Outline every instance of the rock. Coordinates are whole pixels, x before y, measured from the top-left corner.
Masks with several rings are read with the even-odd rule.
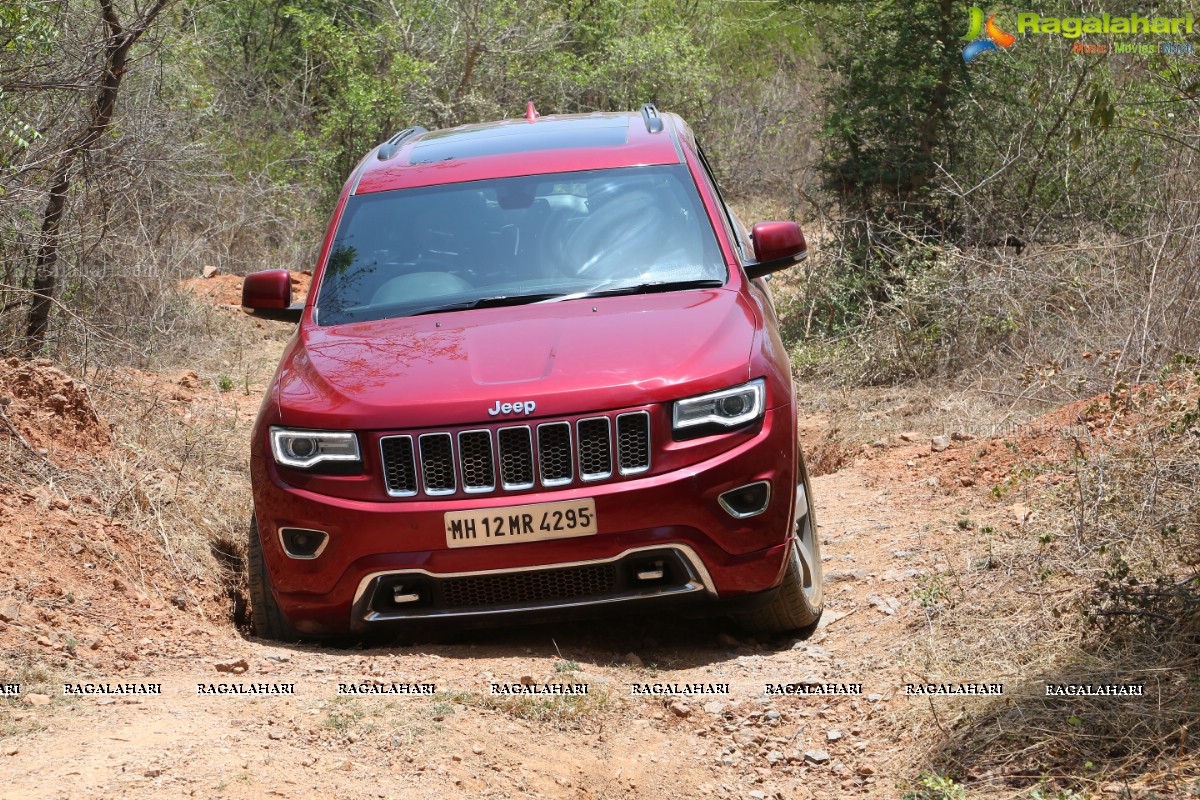
[[[910,443],[918,441],[921,437],[920,433],[909,431],[907,432],[902,432],[897,436],[901,441]]]
[[[68,510],[70,507],[70,501],[61,497],[53,497],[49,502],[49,507],[53,510]]]
[[[525,686],[529,686],[534,685],[535,681],[532,675],[522,675],[519,679],[520,684]]]
[[[748,793],[747,797],[753,800],[766,800],[767,795],[763,791],[759,790],[753,790]]]
[[[485,751],[484,746],[480,743],[473,744],[471,749],[473,754],[478,755],[482,755]]]
[[[870,443],[871,447],[880,449],[888,447],[888,441],[885,439],[878,439]]]
[[[52,647],[53,643],[45,636],[38,636],[36,639],[37,644],[46,647]]]
[[[460,762],[464,759],[461,755],[457,754],[453,754],[451,757],[453,762]]]
[[[249,670],[249,665],[246,659],[242,658],[240,659],[214,663],[215,669],[219,672],[237,675],[243,674]]]
[[[866,700],[873,703],[882,701],[884,697],[880,694],[872,693],[867,695],[866,696]]]
[[[847,570],[832,570],[825,573],[824,578],[825,583],[828,584],[851,580],[864,580],[868,578],[870,574],[867,569],[858,568]]]
[[[626,664],[637,667],[641,667],[644,666],[643,660],[635,653],[631,652],[625,654],[623,659]]]
[[[834,729],[826,732],[827,741],[831,742],[839,740],[843,738],[843,734],[839,730]]]
[[[217,266],[207,265],[202,268],[202,277],[206,279],[210,279],[220,274],[220,270]]]
[[[769,721],[775,722],[781,718],[781,714],[777,711],[773,709],[769,709],[765,714],[765,718]]]
[[[1030,509],[1024,505],[1019,503],[1011,506],[1011,510],[1017,524],[1023,526],[1027,522],[1031,515]]]
[[[890,616],[895,614],[899,608],[899,604],[897,600],[893,598],[884,598],[877,596],[873,596],[869,598],[869,603],[882,613]]]
[[[935,436],[930,439],[930,447],[933,452],[941,452],[949,448],[951,444],[951,440],[949,436],[945,435],[938,435],[940,436]]]
[[[969,476],[960,476],[958,480],[960,485],[964,487],[969,487],[974,486],[976,481],[973,477]]]
[[[48,695],[36,693],[32,693],[24,696],[24,699],[27,704],[35,706],[45,706],[50,704],[51,699]]]
[[[784,756],[780,751],[774,750],[768,753],[766,757],[767,762],[772,766],[778,763],[784,759]]]
[[[114,591],[121,592],[126,592],[128,588],[124,581],[120,578],[113,578],[112,583],[112,587]]]
[[[69,549],[72,555],[76,555],[77,556],[84,552],[84,548],[82,544],[75,542],[70,545]]]
[[[875,771],[871,766],[867,765],[859,765],[855,771],[858,775],[865,776],[873,775]]]
[[[929,486],[933,488],[939,486],[940,482],[939,478],[935,476],[932,476],[925,479],[925,483]]]
[[[13,622],[17,620],[19,616],[19,606],[15,600],[9,599],[0,603],[0,622]]]
[[[672,700],[668,706],[669,710],[677,716],[683,718],[688,717],[692,711],[691,707],[686,703],[680,700]]]
[[[724,711],[724,703],[717,701],[710,701],[704,705],[704,709],[707,713],[720,716]]]
[[[171,598],[171,603],[181,610],[186,610],[188,605],[186,597],[181,593],[174,593]]]
[[[826,751],[819,749],[813,749],[804,752],[804,759],[810,763],[821,764],[828,763],[831,757]]]
[[[188,370],[180,373],[174,381],[175,384],[184,388],[199,388],[202,382],[196,372]]]
[[[959,431],[955,431],[950,434],[950,438],[954,441],[964,442],[973,440],[974,437],[968,434]]]
[[[4,754],[7,756],[15,756],[20,752],[18,748],[14,746],[9,746],[4,749]]]

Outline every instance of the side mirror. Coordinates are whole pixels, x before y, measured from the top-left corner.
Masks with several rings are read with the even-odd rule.
[[[257,272],[249,275],[243,281],[241,305],[244,311],[256,317],[285,321],[298,322],[304,309],[302,304],[293,305],[290,273],[284,269],[276,269]]]
[[[752,279],[785,269],[802,260],[807,256],[807,247],[805,238],[799,226],[793,222],[781,221],[760,222],[753,227],[752,236],[756,263],[747,266],[745,270],[748,277]]]

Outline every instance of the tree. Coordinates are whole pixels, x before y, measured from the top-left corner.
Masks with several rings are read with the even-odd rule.
[[[23,351],[31,355],[43,347],[57,285],[57,268],[63,217],[73,179],[73,169],[77,161],[94,148],[111,126],[121,84],[129,68],[129,56],[132,48],[173,0],[157,0],[129,26],[122,25],[112,0],[99,0],[99,14],[105,33],[100,66],[94,85],[94,100],[88,113],[86,126],[66,142],[66,146],[58,155],[52,168],[47,200],[42,217],[41,232],[35,260],[33,299],[26,318]]]

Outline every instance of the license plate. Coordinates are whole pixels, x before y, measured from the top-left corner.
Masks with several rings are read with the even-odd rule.
[[[597,534],[597,522],[594,500],[587,498],[573,501],[535,504],[466,511],[447,512],[444,516],[447,547],[454,548],[537,541]]]

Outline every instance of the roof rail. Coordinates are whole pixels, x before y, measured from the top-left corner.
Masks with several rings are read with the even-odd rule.
[[[653,103],[645,103],[640,110],[647,129],[648,133],[660,133],[663,129],[663,122],[656,107]]]
[[[390,159],[398,152],[400,143],[407,138],[413,135],[427,132],[427,129],[421,126],[413,126],[400,131],[378,148],[377,157],[381,161]]]

